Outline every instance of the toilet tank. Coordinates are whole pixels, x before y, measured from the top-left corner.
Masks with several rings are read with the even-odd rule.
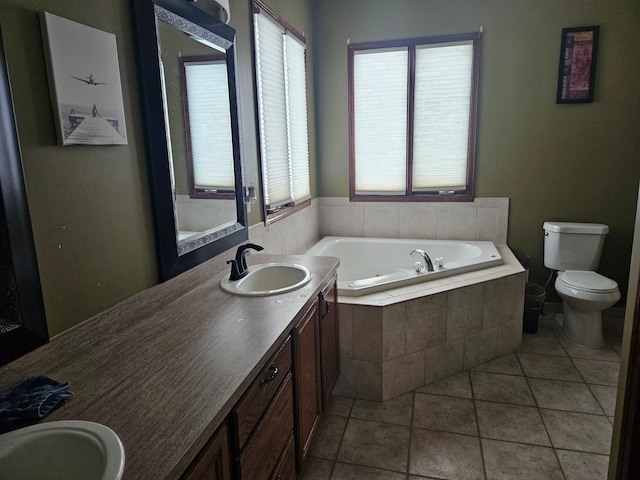
[[[589,223],[557,222],[544,222],[543,226],[544,232],[544,265],[548,268],[554,270],[596,270],[599,264],[605,237],[609,230],[608,226],[603,224]]]

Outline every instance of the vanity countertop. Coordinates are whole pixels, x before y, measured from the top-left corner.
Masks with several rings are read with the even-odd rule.
[[[173,279],[150,288],[126,300],[53,338],[49,343],[0,368],[0,391],[31,376],[45,375],[62,382],[69,382],[74,395],[67,403],[46,417],[44,421],[76,419],[102,423],[116,432],[124,444],[126,459],[124,479],[159,479],[179,477],[223,420],[259,371],[285,338],[306,307],[312,303],[337,269],[339,260],[332,257],[254,254],[248,258],[248,265],[271,262],[299,263],[311,269],[312,281],[296,291],[267,297],[241,297],[228,294],[219,287],[219,281],[229,273],[224,262],[217,258],[196,267]]]

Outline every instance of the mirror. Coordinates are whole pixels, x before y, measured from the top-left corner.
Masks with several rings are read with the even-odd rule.
[[[0,247],[0,366],[47,342],[48,335],[38,267],[23,176],[21,159],[1,32],[0,30],[0,171]]]
[[[137,37],[138,69],[145,127],[145,142],[148,158],[160,278],[164,281],[248,239],[242,180],[235,81],[234,48],[235,30],[184,0],[136,0],[132,3]]]

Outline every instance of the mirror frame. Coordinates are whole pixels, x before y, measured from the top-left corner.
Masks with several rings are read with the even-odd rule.
[[[165,281],[247,240],[248,236],[247,216],[244,201],[240,152],[239,125],[234,58],[235,30],[221,21],[211,16],[185,0],[132,0],[132,6],[136,43],[137,69],[145,134],[145,141],[155,229],[156,249],[159,269],[160,281]],[[217,230],[211,234],[199,237],[187,244],[177,244],[174,195],[166,127],[160,74],[159,47],[156,28],[155,6],[167,11],[178,20],[183,19],[225,41],[230,45],[226,50],[231,114],[231,124],[235,181],[237,221],[232,227]]]
[[[21,157],[2,35],[0,29],[0,140],[0,168],[2,172],[0,179],[1,201],[4,209],[1,213],[2,242],[10,248],[10,260],[14,285],[11,294],[19,309],[20,325],[0,335],[0,366],[48,342],[49,339],[39,273],[23,174]]]

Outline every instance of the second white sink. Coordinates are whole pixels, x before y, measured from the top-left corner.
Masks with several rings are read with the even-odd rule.
[[[125,455],[123,446],[119,438],[111,429],[98,423],[76,420],[49,422],[27,427],[0,435],[0,478],[5,479],[36,480],[50,479],[79,480],[119,480],[123,476]]]
[[[249,273],[243,278],[236,281],[232,281],[226,276],[220,283],[222,289],[232,294],[244,296],[266,296],[289,292],[300,288],[308,283],[311,279],[311,273],[307,267],[297,264],[271,263],[249,266]]]

